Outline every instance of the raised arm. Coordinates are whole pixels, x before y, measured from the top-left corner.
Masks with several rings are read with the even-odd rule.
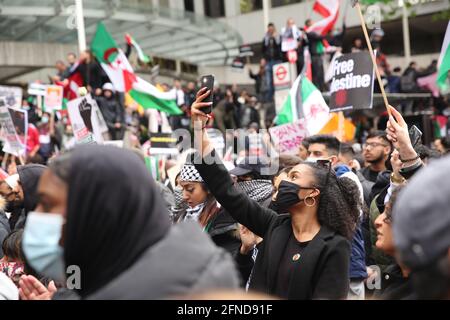
[[[194,164],[204,180],[210,192],[214,195],[217,200],[230,214],[233,218],[259,236],[263,237],[272,222],[277,218],[277,214],[271,210],[260,206],[257,202],[252,200],[244,193],[236,188],[228,172],[215,152],[206,132],[204,129],[206,120],[210,117],[199,110],[203,107],[210,106],[210,103],[202,102],[209,94],[204,87],[197,94],[197,98],[191,108],[193,124],[195,133],[194,138],[195,147],[199,153],[194,160]]]

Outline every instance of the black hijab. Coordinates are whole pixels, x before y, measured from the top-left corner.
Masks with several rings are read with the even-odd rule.
[[[157,188],[143,161],[133,152],[114,147],[100,146],[83,146],[74,150],[72,155],[69,159],[70,163],[68,187],[67,216],[64,239],[64,251],[66,266],[75,265],[79,266],[81,271],[81,289],[77,291],[83,297],[101,288],[135,263],[146,250],[165,236],[169,229],[170,225],[167,213]]]

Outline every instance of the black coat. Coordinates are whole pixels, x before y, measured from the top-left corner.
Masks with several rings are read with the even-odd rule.
[[[395,263],[388,266],[383,273],[381,279],[381,289],[376,291],[374,294],[374,299],[387,300],[410,300],[415,298],[413,287],[411,282],[409,278],[403,277],[402,272],[399,266]]]
[[[206,232],[217,246],[222,248],[228,251],[231,255],[236,255],[240,248],[241,244],[238,234],[238,225],[236,221],[232,218],[230,214],[226,212],[222,207],[210,220],[207,225]],[[186,215],[186,210],[182,210],[174,219],[176,224],[182,223]]]
[[[217,214],[212,217],[207,232],[215,244],[220,247],[223,248],[233,255],[240,250],[241,243],[238,233],[238,225],[236,221],[231,217],[231,215],[222,208],[221,208]]]
[[[113,130],[115,129],[114,125],[117,123],[125,124],[125,119],[124,108],[121,104],[118,98],[114,94],[111,98],[107,98],[102,96],[96,98],[97,103],[99,106],[100,110],[107,125],[108,129]]]
[[[274,211],[260,206],[257,202],[250,199],[247,195],[233,187],[233,183],[226,169],[221,163],[208,165],[197,160],[196,167],[205,181],[209,189],[223,207],[240,223],[248,228],[257,235],[265,239],[258,246],[258,252],[251,280],[250,289],[264,292],[270,294],[274,294],[280,261],[288,241],[293,232],[290,215],[279,215]],[[287,295],[289,299],[343,299],[347,296],[349,285],[350,244],[348,240],[323,225],[320,231],[306,247],[292,276],[289,291]]]

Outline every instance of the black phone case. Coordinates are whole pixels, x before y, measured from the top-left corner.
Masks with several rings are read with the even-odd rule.
[[[210,75],[206,75],[208,76],[203,76],[201,79],[201,88],[207,87],[206,88],[211,91],[211,93],[202,101],[205,102],[213,102],[213,92],[214,80],[214,76]],[[207,114],[211,113],[212,109],[212,106],[208,106],[210,107],[206,107],[202,108],[202,111]]]

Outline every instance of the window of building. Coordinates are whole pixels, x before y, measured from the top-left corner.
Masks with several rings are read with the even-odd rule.
[[[169,8],[169,0],[159,0],[159,5],[160,7]]]
[[[240,0],[240,10],[242,14],[248,13],[253,11],[260,10],[263,8],[263,0]]]
[[[185,10],[189,12],[193,12],[195,11],[194,8],[195,8],[194,5],[194,0],[184,0],[184,4]]]
[[[272,7],[278,7],[286,5],[298,3],[302,2],[302,0],[271,0]]]
[[[224,17],[225,15],[225,8],[224,1],[226,0],[204,0],[205,15],[211,17],[215,18],[220,17]]]

